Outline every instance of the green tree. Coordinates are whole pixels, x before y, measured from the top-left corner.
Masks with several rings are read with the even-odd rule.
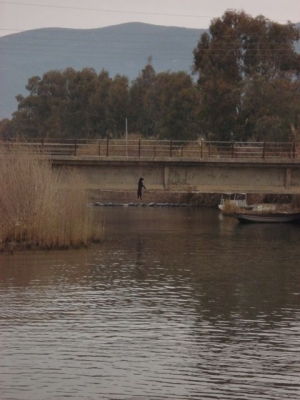
[[[39,81],[37,93],[38,114],[39,128],[39,135],[46,137],[58,137],[62,135],[63,127],[62,115],[64,114],[67,94],[67,87],[64,74],[57,70],[52,70],[44,74],[42,80]]]
[[[258,141],[293,141],[298,140],[300,123],[300,82],[282,77],[270,81],[263,76],[257,75],[245,81],[245,95],[243,98],[243,118],[245,121],[245,136]]]
[[[56,70],[49,71],[43,75],[42,79],[38,76],[30,78],[26,87],[29,92],[29,97],[17,96],[18,110],[13,115],[14,126],[18,134],[34,137],[88,137],[94,135],[94,129],[93,120],[90,114],[90,105],[92,97],[96,92],[98,77],[95,71],[87,68],[77,72],[70,68],[61,72]]]
[[[154,92],[156,73],[151,63],[151,59],[149,59],[148,63],[138,76],[133,82],[130,89],[130,122],[131,130],[137,132],[146,137],[155,136],[156,132],[155,126],[156,122],[156,100]]]
[[[30,94],[26,98],[21,95],[17,96],[18,106],[18,110],[13,115],[14,126],[18,134],[33,137],[61,136],[63,131],[61,116],[64,111],[64,104],[63,102],[66,98],[66,87],[64,77],[59,71],[49,71],[43,75],[42,79],[37,76],[30,78],[26,87]]]
[[[90,114],[91,100],[96,92],[98,77],[94,69],[86,68],[81,71],[74,72],[69,70],[65,72],[66,77],[65,81],[67,90],[67,96],[64,103],[63,110],[63,131],[67,137],[90,137],[94,136],[94,128],[93,119]]]
[[[30,92],[29,96],[25,97],[21,95],[17,95],[16,97],[18,104],[18,110],[13,114],[13,118],[12,122],[15,129],[15,135],[24,136],[30,136],[35,137],[39,136],[40,120],[40,106],[38,98],[38,87],[41,79],[37,75],[28,80],[28,84],[26,85],[26,89]]]
[[[110,89],[112,84],[112,80],[106,70],[102,70],[98,76],[96,86],[96,91],[91,95],[90,102],[90,121],[93,127],[95,137],[103,138],[107,137],[110,128],[108,121],[108,101]]]
[[[127,118],[129,110],[129,85],[128,78],[120,75],[116,75],[111,84],[109,89],[107,103],[107,123],[110,131],[114,137],[119,137],[124,134],[125,130],[125,119]]]
[[[193,140],[197,138],[201,131],[198,112],[200,104],[200,96],[199,91],[189,75],[184,72],[172,73],[166,72],[157,75],[155,83],[155,97],[157,100],[157,134],[162,139],[172,139]]]
[[[15,137],[15,130],[14,130],[12,121],[6,118],[0,121],[0,140],[8,140]]]
[[[290,84],[281,85],[281,89],[288,92],[295,91],[300,74],[300,56],[295,52],[294,43],[299,40],[299,30],[293,24],[283,25],[272,22],[261,16],[253,18],[243,12],[226,11],[222,18],[213,19],[208,32],[202,35],[194,52],[194,72],[198,74],[198,81],[203,98],[201,116],[209,138],[221,140],[245,140],[256,136],[255,124],[256,119],[260,117],[257,107],[245,109],[246,104],[254,103],[260,99],[249,100],[250,92],[254,97],[259,93],[252,89],[258,77],[263,80],[265,90],[272,93],[272,88],[280,84],[282,78]],[[274,121],[274,128],[279,129],[282,139],[286,136],[282,123],[278,124],[274,102],[273,101],[265,111],[271,118],[267,121]],[[294,127],[299,133],[299,126],[295,126],[298,119],[290,110],[287,115],[293,115],[293,121],[289,121],[289,125]],[[284,95],[287,100],[293,98],[299,105],[299,97],[286,94]],[[288,105],[291,109],[295,109],[292,100]]]

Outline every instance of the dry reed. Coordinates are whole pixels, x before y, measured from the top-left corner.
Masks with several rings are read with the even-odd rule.
[[[53,169],[48,161],[38,153],[32,154],[16,145],[8,149],[0,145],[0,248],[5,249],[7,244],[13,243],[28,247],[51,248],[59,248],[78,247],[100,239],[100,228],[97,232],[92,219],[92,210],[87,207],[88,199],[79,178],[69,171],[68,176],[68,190],[61,188],[61,179],[59,173]]]
[[[230,202],[229,200],[225,200],[223,206],[222,213],[226,215],[231,215],[233,214],[242,212],[242,209],[235,204],[231,203]]]

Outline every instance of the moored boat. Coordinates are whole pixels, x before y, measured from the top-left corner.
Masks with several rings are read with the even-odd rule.
[[[219,206],[218,204],[218,208],[222,211],[226,208],[226,204],[230,207],[247,208],[251,208],[252,207],[248,205],[247,200],[247,194],[245,193],[226,193],[221,196],[221,200]]]
[[[260,223],[288,223],[300,221],[300,212],[266,212],[268,213],[250,211],[248,212],[238,213],[234,215],[238,220],[239,222],[244,223],[249,223],[253,222]]]

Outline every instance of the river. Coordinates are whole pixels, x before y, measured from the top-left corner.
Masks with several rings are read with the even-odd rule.
[[[241,225],[233,218],[220,216],[218,210],[185,208],[100,207],[95,209],[95,220],[102,224],[105,238],[104,242],[82,250],[0,254],[0,400],[113,399],[139,399],[143,400],[170,399],[258,399],[300,399],[300,225],[287,224],[277,225],[267,224]]]

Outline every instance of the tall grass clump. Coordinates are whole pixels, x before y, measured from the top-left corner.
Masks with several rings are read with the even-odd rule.
[[[13,243],[28,247],[51,248],[63,248],[83,246],[94,240],[100,240],[100,233],[93,224],[92,211],[87,205],[88,201],[87,194],[83,187],[82,179],[70,171],[65,174],[64,179],[68,182],[67,189],[62,189],[62,182],[61,175],[51,165],[49,161],[38,153],[33,154],[17,146],[7,148],[0,144],[0,248],[4,248],[9,243]]]
[[[226,199],[223,205],[222,213],[228,215],[237,213],[242,212],[241,208],[234,204],[230,203],[230,201]]]

